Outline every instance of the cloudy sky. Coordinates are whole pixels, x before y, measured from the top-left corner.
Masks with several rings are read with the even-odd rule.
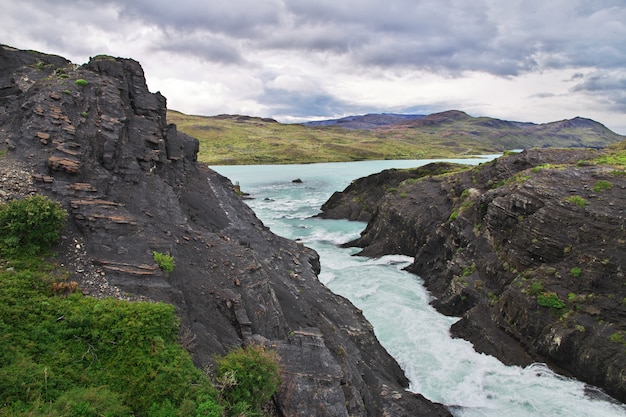
[[[464,110],[471,115],[540,123],[582,116],[595,119],[618,133],[626,134],[626,0],[207,0],[0,0],[0,44],[61,55],[78,64],[86,63],[91,55],[105,54],[136,59],[143,65],[150,91],[159,91],[168,98],[168,107],[190,114],[213,115],[225,113],[272,117],[284,123],[378,112],[425,114],[452,109]]]

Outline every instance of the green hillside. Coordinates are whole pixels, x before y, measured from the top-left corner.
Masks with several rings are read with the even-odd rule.
[[[602,147],[626,139],[594,121],[581,118],[539,125],[506,121],[483,117],[472,117],[460,111],[451,111],[435,114],[416,120],[371,129],[351,130],[333,126],[308,126],[293,124],[282,124],[272,119],[236,115],[206,116],[194,116],[168,110],[168,123],[175,123],[180,131],[200,140],[199,160],[210,165],[241,164],[272,164],[355,161],[360,160],[440,158],[502,152],[510,149],[540,147]]]

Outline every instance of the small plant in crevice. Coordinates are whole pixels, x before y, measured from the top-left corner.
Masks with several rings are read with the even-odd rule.
[[[578,278],[581,276],[582,271],[580,267],[573,267],[572,269],[571,267],[570,273],[571,273],[573,277]]]
[[[75,82],[76,85],[81,86],[85,86],[89,84],[87,80],[83,79],[77,79]]]
[[[173,256],[169,254],[166,254],[155,251],[152,251],[153,259],[162,270],[166,272],[172,272],[175,266],[175,262]]]

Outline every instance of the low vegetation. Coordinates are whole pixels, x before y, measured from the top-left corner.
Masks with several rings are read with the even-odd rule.
[[[612,145],[607,148],[610,151],[592,161],[600,165],[608,165],[613,167],[623,172],[626,168],[626,140]]]
[[[215,381],[195,367],[189,354],[179,341],[179,323],[173,306],[165,303],[141,302],[128,302],[110,298],[102,300],[83,296],[75,282],[68,282],[68,274],[60,267],[49,261],[48,249],[60,233],[66,214],[58,204],[43,197],[34,197],[0,206],[3,219],[0,266],[0,416],[49,417],[73,416],[80,417],[106,417],[242,416],[261,415],[263,405],[270,400],[280,382],[276,355],[267,350],[256,346],[234,350],[220,360]],[[30,232],[23,227],[16,227],[21,221],[30,226]]]

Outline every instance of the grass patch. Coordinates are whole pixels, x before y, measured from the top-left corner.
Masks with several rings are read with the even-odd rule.
[[[613,185],[611,182],[604,180],[599,180],[594,184],[592,188],[594,192],[601,192],[603,191],[612,189]]]
[[[609,165],[618,168],[622,170],[626,169],[626,149],[617,149],[595,159],[592,162],[603,165]]]
[[[193,364],[189,355],[177,341],[178,323],[173,306],[164,303],[126,302],[113,299],[98,300],[75,293],[65,296],[56,296],[52,289],[61,274],[50,265],[37,258],[15,258],[5,262],[5,266],[11,265],[13,269],[4,268],[0,273],[0,362],[4,365],[0,369],[0,390],[3,394],[0,416],[63,416],[67,415],[88,416],[94,415],[131,416],[133,412],[150,416],[148,411],[168,407],[178,410],[191,409],[195,412],[199,405],[208,398],[217,403],[217,392],[209,380]]]
[[[564,200],[579,207],[583,207],[589,204],[589,203],[585,198],[576,195],[572,196],[569,196]]]
[[[561,309],[565,307],[565,303],[560,299],[556,293],[552,292],[544,292],[537,295],[537,304],[540,306],[558,309]]]

